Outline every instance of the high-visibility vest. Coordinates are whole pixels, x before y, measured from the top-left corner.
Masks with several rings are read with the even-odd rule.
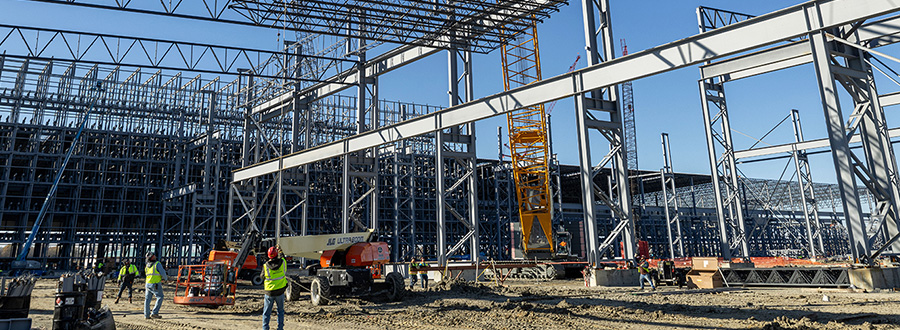
[[[120,279],[128,274],[132,274],[136,276],[138,273],[138,271],[135,265],[131,264],[132,265],[123,266],[120,271],[119,274],[119,279]]]
[[[146,283],[149,284],[159,283],[162,281],[162,277],[157,268],[159,261],[149,264],[145,269],[146,279]]]
[[[638,267],[641,273],[644,274],[648,274],[650,273],[650,269],[648,264],[645,262]]]
[[[282,262],[280,267],[274,270],[270,270],[268,265],[264,265],[264,289],[267,291],[272,291],[277,290],[283,288],[287,286],[287,280],[285,276],[286,264],[286,259],[281,259]]]

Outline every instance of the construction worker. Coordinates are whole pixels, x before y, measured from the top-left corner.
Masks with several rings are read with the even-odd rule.
[[[653,290],[657,289],[656,288],[655,284],[652,279],[650,275],[650,267],[647,259],[642,260],[638,258],[639,264],[638,268],[640,275],[639,279],[640,281],[640,290],[644,290],[644,280],[649,282]]]
[[[128,295],[129,303],[133,303],[132,299],[133,289],[133,281],[139,275],[136,265],[131,263],[130,259],[126,259],[122,268],[120,269],[117,281],[119,282],[119,289],[115,303],[118,303],[122,295],[123,292],[127,287],[128,291]]]
[[[144,311],[145,319],[158,319],[162,317],[158,314],[164,298],[162,282],[169,280],[166,272],[161,263],[157,260],[157,256],[153,252],[147,254],[147,260],[145,270],[146,281],[145,290],[145,298]],[[151,315],[150,307],[151,295],[157,298]]]
[[[418,271],[415,269],[418,268],[418,263],[415,259],[411,259],[409,265],[409,272],[410,282],[410,289],[414,288],[418,278]]]
[[[269,324],[272,312],[273,303],[277,304],[278,330],[283,330],[284,324],[284,294],[287,287],[287,280],[285,273],[287,265],[285,259],[280,256],[280,249],[276,247],[270,247],[267,253],[269,260],[264,264],[262,273],[264,280],[264,287],[265,293],[263,311],[263,330],[270,330]]]
[[[427,271],[424,269],[429,266],[425,262],[425,258],[421,258],[417,266],[420,279],[422,282],[421,287],[426,290],[428,280]]]

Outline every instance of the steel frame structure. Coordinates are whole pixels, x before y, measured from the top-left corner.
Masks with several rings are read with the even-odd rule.
[[[896,204],[898,186],[892,145],[873,77],[868,45],[881,46],[895,41],[883,37],[885,24],[897,18],[888,18],[867,24],[863,19],[800,36],[805,39],[791,39],[787,45],[773,47],[761,52],[726,61],[724,65],[708,64],[702,68],[701,92],[706,118],[713,118],[706,123],[713,172],[722,174],[726,182],[722,197],[717,198],[718,205],[731,205],[732,212],[719,213],[722,244],[741,245],[740,256],[748,256],[748,251],[745,242],[750,234],[744,230],[743,211],[734,189],[737,182],[736,155],[730,136],[727,112],[724,105],[724,82],[730,81],[812,62],[816,68],[826,119],[830,146],[834,161],[852,246],[852,257],[855,262],[870,263],[883,251],[894,251],[895,240],[899,237]],[[816,226],[815,208],[805,195],[813,198],[807,179],[809,172],[802,149],[797,150],[796,145],[802,145],[799,124],[794,123],[798,141],[794,143],[796,164],[801,182],[802,202],[808,225],[806,232],[810,255],[816,254]],[[837,98],[835,80],[852,96],[855,107],[845,125]],[[867,227],[856,183],[857,178],[875,199],[875,209]],[[858,128],[864,155],[862,159],[854,154],[849,145]],[[716,104],[721,112],[712,117],[706,107],[710,103]],[[722,123],[722,133],[711,132],[714,119]],[[712,140],[717,141],[724,150],[718,157]],[[760,153],[749,150],[741,155],[760,156]],[[724,231],[728,223],[734,228],[730,236]],[[697,13],[703,29],[705,16]],[[848,41],[844,38],[853,39],[863,45]],[[871,246],[877,242],[881,247],[876,249]],[[726,171],[717,170],[724,163]]]
[[[15,26],[0,24],[0,49],[15,54],[19,53],[17,47],[26,49],[25,54],[7,56],[42,60],[59,59],[102,65],[114,65],[199,73],[226,75],[238,74],[238,68],[253,68],[261,78],[285,78],[284,72],[293,71],[291,67],[283,66],[283,59],[292,56],[297,49],[303,49],[302,44],[288,43],[284,49],[275,51],[199,43],[107,34],[90,33],[66,30]],[[356,61],[344,58],[305,53],[303,57],[303,65],[315,62],[318,67],[331,68],[345,62],[355,63]],[[288,78],[308,83],[321,81],[314,74]]]
[[[700,86],[703,113],[712,177],[713,186],[716,196],[716,204],[723,258],[729,259],[733,256],[749,257],[748,234],[744,217],[744,208],[739,188],[739,175],[737,171],[733,150],[732,133],[725,96],[724,83],[720,77],[712,77],[701,81]],[[720,28],[728,24],[733,24],[752,18],[752,16],[731,12],[721,11],[700,6],[697,10],[698,23],[701,33]],[[717,130],[716,125],[720,126]],[[720,153],[719,148],[723,149]]]
[[[768,253],[792,254],[808,246],[795,238],[810,211],[793,211],[802,192],[810,197],[805,203],[819,208],[821,249],[825,255],[842,254],[850,245],[841,245],[845,218],[854,257],[868,262],[883,249],[895,253],[897,180],[889,138],[898,135],[886,127],[866,55],[875,47],[898,41],[895,18],[859,23],[900,10],[889,0],[816,0],[743,21],[620,58],[614,58],[608,2],[582,1],[590,67],[479,99],[472,96],[472,36],[454,28],[431,45],[404,45],[370,58],[374,37],[354,34],[319,51],[305,39],[277,51],[258,53],[278,59],[251,63],[252,70],[234,71],[240,66],[185,57],[179,65],[163,65],[159,58],[87,58],[74,51],[72,59],[45,59],[44,45],[32,46],[27,54],[0,56],[0,107],[8,115],[3,122],[2,204],[3,243],[18,243],[25,235],[34,200],[43,193],[53,164],[86,100],[84,87],[105,79],[111,87],[92,123],[75,172],[63,184],[46,232],[39,235],[34,257],[68,268],[101,257],[138,257],[151,248],[176,264],[191,261],[208,244],[222,238],[234,239],[253,226],[274,237],[353,230],[352,226],[375,228],[393,244],[395,261],[421,256],[445,262],[455,256],[506,258],[510,244],[509,223],[516,221],[510,164],[475,159],[474,121],[573,96],[578,110],[580,167],[560,169],[559,180],[580,181],[580,192],[560,192],[563,224],[584,232],[581,251],[594,265],[603,257],[631,259],[637,237],[651,241],[656,252],[671,250],[668,229],[681,224],[685,255],[731,254],[714,232],[721,223],[714,206],[722,196],[713,186],[720,181],[680,184],[696,177],[671,173],[665,189],[649,189],[640,198],[667,202],[646,208],[637,224],[632,213],[617,84],[704,62],[702,80],[723,76],[720,83],[799,64],[815,63],[825,91],[834,91],[834,78],[854,96],[857,107],[846,131],[834,94],[822,92],[830,120],[830,147],[846,158],[835,156],[840,184],[833,186],[814,184],[783,192],[794,185],[774,180],[739,180],[734,186],[745,220],[767,223],[742,241],[748,246],[743,256]],[[378,100],[377,77],[448,48],[451,104],[447,109]],[[163,10],[137,9],[127,4],[112,9],[225,22],[226,7],[208,9],[206,19],[163,4]],[[590,128],[598,129],[612,146],[598,166],[590,160]],[[134,46],[154,42],[174,50],[177,42],[84,33],[81,38],[129,40]],[[735,161],[772,154],[776,147],[731,152]],[[184,47],[237,52],[246,58],[254,49],[183,43]],[[823,141],[815,140],[787,144],[788,151],[823,145]],[[849,143],[861,142],[864,156],[851,159]],[[867,187],[862,193],[853,186],[854,176],[864,176]],[[877,234],[866,233],[867,218],[878,219]],[[45,29],[9,27],[57,35],[60,39],[67,33]],[[859,206],[867,197],[874,203],[870,217]],[[213,79],[173,71],[223,74]],[[621,256],[611,248],[617,239],[627,247]],[[336,57],[327,54],[348,45],[351,51]],[[109,7],[78,1],[65,4],[100,8]],[[785,41],[794,40],[742,56],[724,59]],[[334,94],[356,86],[356,96]],[[257,69],[261,65],[272,65],[270,74]],[[350,68],[323,63],[353,63]],[[233,174],[231,183],[216,182]],[[678,211],[665,206],[677,201]],[[831,200],[831,211],[820,210]]]
[[[582,193],[587,244],[588,250],[587,260],[591,266],[597,265],[601,256],[617,242],[621,241],[623,248],[620,258],[630,260],[634,258],[637,245],[631,197],[625,134],[623,110],[619,102],[619,90],[614,84],[606,87],[586,91],[582,96],[575,96],[576,122],[578,138]],[[588,65],[593,66],[614,60],[615,54],[614,39],[612,33],[612,21],[608,1],[599,1],[595,9],[595,2],[591,0],[582,0],[582,7],[584,25],[585,43]],[[600,244],[598,233],[593,223],[595,198],[613,211],[616,224]],[[593,164],[591,160],[590,129],[598,131],[609,143],[609,151],[598,164]],[[600,189],[594,182],[594,178],[601,168],[611,166],[614,175],[609,177],[611,183],[608,192]]]
[[[184,77],[179,73],[171,75],[160,70],[149,72],[61,60],[47,60],[0,56],[0,106],[6,115],[3,121],[3,196],[1,201],[5,243],[18,242],[35,210],[35,204],[49,188],[49,178],[56,167],[67,140],[71,138],[77,120],[87,105],[87,88],[97,81],[106,81],[107,90],[99,102],[98,111],[91,114],[83,142],[73,158],[73,166],[64,173],[59,192],[32,255],[47,265],[67,269],[88,266],[85,262],[106,256],[139,258],[150,248],[169,258],[184,262],[190,246],[222,237],[215,225],[224,220],[220,215],[198,214],[190,208],[180,213],[177,220],[166,216],[168,207],[161,202],[165,198],[195,198],[198,192],[207,192],[215,187],[183,184],[194,182],[209,183],[208,177],[219,177],[236,166],[211,167],[206,156],[211,143],[216,145],[224,164],[236,154],[231,145],[217,143],[240,136],[240,131],[228,123],[240,117],[230,111],[231,100],[227,96],[237,85],[231,82]],[[183,235],[189,222],[196,231],[194,236]],[[207,135],[211,130],[216,132],[208,139],[191,140],[194,136]],[[22,248],[14,244],[6,247],[11,251]]]
[[[567,2],[563,0],[537,0],[498,2],[482,0],[437,2],[427,1],[368,0],[314,1],[299,1],[201,0],[200,4],[167,3],[163,2],[150,4],[126,1],[110,4],[95,0],[72,1],[56,0],[32,0],[41,2],[144,14],[149,14],[241,25],[268,27],[313,34],[352,38],[363,38],[374,41],[451,48],[447,41],[452,33],[466,38],[459,41],[472,51],[487,53],[506,43],[506,36],[496,29],[500,27],[517,31],[530,28],[520,20],[531,16],[542,20]]]
[[[283,158],[276,162],[265,162],[236,171],[234,181],[241,181],[327,158],[444,129],[485,118],[506,113],[513,110],[571,96],[577,96],[598,88],[610,87],[623,82],[763,47],[781,40],[788,40],[891,13],[899,10],[888,1],[873,0],[862,3],[843,0],[823,0],[809,2],[681,40],[627,56],[619,60],[609,60],[603,63],[594,62],[587,68],[501,93],[367,133],[354,136],[341,141],[306,150]],[[586,20],[586,39],[593,59],[598,60],[596,43],[592,21],[593,3],[586,0],[583,4]],[[614,125],[619,110],[605,100],[598,98],[577,101],[610,112],[612,124],[606,124],[605,129],[622,131],[620,125]],[[582,158],[582,175],[589,179],[594,166]],[[586,119],[580,115],[580,141],[586,142]],[[594,194],[591,180],[582,180],[585,197]],[[629,200],[628,191],[620,187],[619,203]],[[595,230],[591,229],[591,221],[587,221],[588,240],[593,241]],[[800,25],[808,19],[815,19],[820,23],[813,26]],[[624,165],[624,156],[615,156],[616,143],[612,158]],[[632,217],[619,215],[628,228]],[[582,143],[582,155],[587,154],[588,148]],[[589,204],[584,210],[587,215],[593,211]],[[776,25],[785,27],[777,30],[766,28]],[[824,17],[821,12],[834,13]],[[626,234],[625,239],[631,238],[634,234]],[[590,242],[591,252],[596,244]],[[624,166],[619,166],[618,171],[624,171]],[[617,182],[628,182],[626,177]]]

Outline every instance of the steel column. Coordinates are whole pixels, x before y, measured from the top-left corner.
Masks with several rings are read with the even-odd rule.
[[[817,201],[815,195],[814,183],[806,152],[802,150],[794,150],[793,157],[798,179],[798,185],[800,196],[801,209],[803,213],[806,227],[808,244],[808,257],[813,258],[820,256],[824,256],[825,251],[821,233],[821,222],[819,218]],[[799,143],[804,141],[800,119],[798,110],[794,109],[791,112],[795,142]]]
[[[851,152],[843,121],[843,117],[838,100],[837,87],[834,81],[831,64],[830,45],[826,42],[825,31],[818,31],[809,34],[811,48],[816,76],[819,83],[819,90],[826,121],[826,127],[831,148],[839,192],[846,223],[851,249],[851,256],[855,262],[865,262],[869,254],[870,247],[866,234],[854,172],[854,165],[851,159]],[[820,12],[811,10],[809,23],[814,28],[822,25]]]

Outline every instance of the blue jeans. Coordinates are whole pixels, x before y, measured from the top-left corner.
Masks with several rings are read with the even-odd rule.
[[[651,274],[640,274],[640,289],[643,290],[644,288],[644,282],[645,280],[650,283],[652,288],[655,289],[655,284],[652,279],[650,275]]]
[[[427,288],[428,277],[426,273],[419,274],[419,275],[421,282],[421,287],[423,288]]]
[[[263,318],[263,330],[268,330],[270,329],[269,325],[273,306],[273,302],[277,304],[278,330],[283,330],[284,324],[284,294],[278,296],[274,296],[264,295]]]
[[[149,283],[145,285],[145,294],[144,313],[145,317],[149,317],[151,315],[150,308],[151,295],[156,297],[156,301],[152,313],[152,315],[158,315],[164,298],[163,294],[163,290],[162,283],[157,283],[149,284]]]
[[[117,296],[117,299],[121,298],[122,295],[126,288],[127,290],[128,288],[128,294],[129,300],[132,296],[133,290],[133,279],[129,280],[126,276],[126,278],[122,279]]]

